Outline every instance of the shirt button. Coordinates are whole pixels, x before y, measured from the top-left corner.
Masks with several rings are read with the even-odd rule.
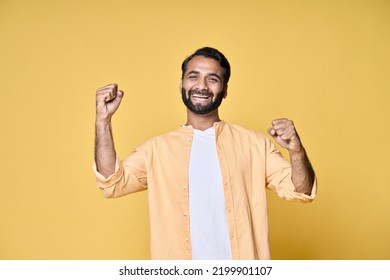
[[[187,216],[187,212],[184,212],[184,216]]]
[[[185,242],[188,243],[189,241],[188,237],[187,239],[186,237]]]
[[[183,190],[186,190],[186,186],[183,186]]]

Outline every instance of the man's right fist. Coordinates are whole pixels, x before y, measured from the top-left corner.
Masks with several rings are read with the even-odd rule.
[[[118,90],[118,84],[110,84],[100,88],[96,92],[96,121],[109,121],[118,108],[124,95],[124,91]]]

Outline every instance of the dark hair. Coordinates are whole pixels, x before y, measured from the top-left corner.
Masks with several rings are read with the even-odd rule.
[[[208,47],[204,47],[197,50],[191,55],[186,58],[183,62],[181,66],[182,72],[182,80],[184,77],[184,75],[187,69],[187,65],[190,60],[196,56],[203,56],[209,58],[211,58],[219,62],[220,65],[222,69],[222,72],[224,80],[224,84],[227,85],[228,82],[230,77],[230,65],[228,61],[224,55],[221,52],[214,48]]]

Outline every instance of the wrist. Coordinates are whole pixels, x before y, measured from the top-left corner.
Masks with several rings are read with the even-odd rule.
[[[99,117],[97,116],[95,120],[95,124],[98,126],[99,125],[105,126],[107,125],[111,125],[111,117]]]
[[[293,161],[300,161],[306,158],[306,152],[304,148],[302,147],[298,148],[300,149],[293,150],[289,150],[290,159]]]

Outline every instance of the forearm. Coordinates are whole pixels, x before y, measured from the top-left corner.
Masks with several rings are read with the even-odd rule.
[[[309,195],[311,194],[312,188],[314,183],[315,175],[314,171],[304,148],[303,148],[298,152],[290,152],[290,158],[292,169],[292,180],[294,185],[297,192],[302,193]]]
[[[112,134],[111,121],[101,121],[97,120],[95,124],[96,133],[95,138],[95,159],[97,171],[107,178],[115,172],[116,154],[114,146],[113,138]]]

